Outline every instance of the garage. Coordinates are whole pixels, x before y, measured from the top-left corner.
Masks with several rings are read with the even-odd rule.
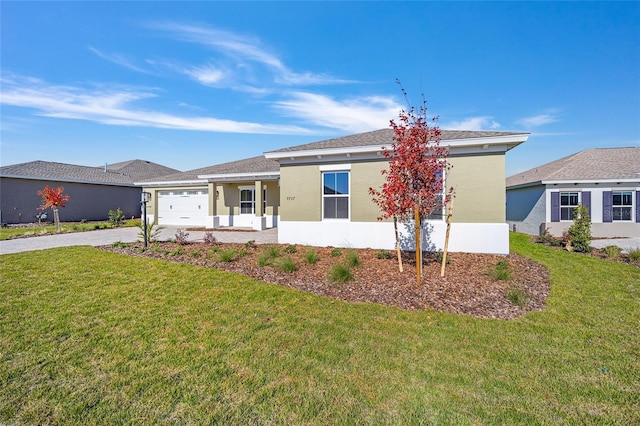
[[[163,225],[186,226],[206,226],[206,222],[208,215],[208,190],[178,190],[174,191],[158,191],[158,224]]]

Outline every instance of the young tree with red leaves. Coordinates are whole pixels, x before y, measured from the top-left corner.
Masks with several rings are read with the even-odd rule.
[[[418,283],[420,282],[421,268],[421,249],[420,232],[423,220],[436,212],[444,212],[444,208],[453,195],[453,187],[445,192],[444,183],[445,174],[451,167],[447,160],[449,153],[448,148],[440,146],[441,132],[436,123],[438,117],[428,120],[425,98],[417,111],[411,106],[408,111],[400,110],[398,122],[391,120],[390,125],[394,132],[394,137],[391,149],[384,149],[383,153],[389,160],[389,167],[381,172],[387,178],[380,190],[373,188],[368,189],[375,203],[380,207],[382,214],[378,219],[383,220],[392,218],[394,222],[397,250],[400,251],[397,228],[397,221],[409,222],[413,216],[415,220],[416,239],[416,270]],[[407,94],[401,85],[402,92],[406,100]]]
[[[69,195],[63,194],[64,187],[52,188],[45,186],[43,190],[38,191],[37,194],[42,197],[42,203],[38,210],[44,210],[48,208],[52,209],[57,232],[61,231],[58,207],[65,207],[66,202],[70,199]]]

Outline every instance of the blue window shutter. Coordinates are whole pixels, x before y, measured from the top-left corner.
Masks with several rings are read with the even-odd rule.
[[[591,218],[591,193],[588,191],[583,191],[582,194],[582,205],[584,205],[587,209],[587,213]]]
[[[636,191],[636,222],[639,223],[640,223],[640,191]]]
[[[560,220],[560,193],[558,192],[552,192],[551,195],[551,222],[559,222]]]
[[[613,221],[613,216],[612,201],[613,203],[612,191],[603,191],[603,222],[607,223]]]

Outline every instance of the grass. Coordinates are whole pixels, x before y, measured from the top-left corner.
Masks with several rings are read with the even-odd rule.
[[[0,423],[9,424],[417,424],[640,424],[640,349],[640,268],[531,244],[527,236],[513,234],[511,250],[542,263],[549,269],[552,289],[546,309],[512,321],[481,319],[444,313],[407,311],[370,304],[349,304],[258,281],[227,272],[152,259],[123,256],[86,247],[64,248],[0,256]]]
[[[0,228],[0,241],[19,237],[36,235],[37,236],[57,233],[55,225],[51,224],[45,224],[37,225],[27,227],[18,227]],[[61,223],[61,232],[79,232],[113,228],[113,226],[107,221],[101,221],[99,222],[73,223],[65,222]],[[123,227],[133,227],[138,226],[140,220],[126,220]]]

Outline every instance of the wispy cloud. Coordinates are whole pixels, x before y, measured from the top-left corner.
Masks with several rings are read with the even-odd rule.
[[[273,134],[313,134],[309,129],[293,125],[268,124],[230,120],[199,116],[187,117],[136,108],[133,103],[158,96],[152,91],[121,87],[88,89],[79,87],[52,85],[38,79],[16,76],[2,77],[3,88],[0,99],[1,104],[35,109],[38,115],[59,118],[85,120],[109,125],[134,126],[214,132]]]
[[[97,49],[92,46],[89,46],[88,49],[95,54],[100,57],[108,61],[124,67],[134,71],[147,74],[151,74],[151,72],[134,64],[134,63],[120,54],[114,53],[106,53],[101,51]]]
[[[352,98],[340,101],[324,95],[302,92],[293,92],[288,99],[275,102],[275,107],[283,111],[290,116],[302,119],[319,126],[339,129],[351,132],[360,132],[389,127],[389,120],[397,117],[401,107],[393,99],[381,96]]]
[[[441,124],[442,129],[459,130],[496,130],[500,128],[501,124],[495,121],[492,116],[478,116],[476,117],[472,117],[466,118],[462,120],[456,121],[452,121],[445,124]]]
[[[217,87],[220,83],[224,81],[226,73],[225,71],[219,68],[212,65],[207,65],[199,67],[184,68],[184,73],[192,78],[197,81],[204,85]]]
[[[523,118],[518,120],[517,123],[523,126],[528,129],[538,127],[559,121],[558,115],[558,111],[554,109],[555,110],[550,110],[544,113],[528,117]]]
[[[148,25],[149,28],[166,33],[174,39],[207,47],[211,51],[221,55],[230,64],[226,68],[235,72],[234,76],[227,74],[226,78],[235,80],[235,87],[255,87],[254,80],[266,80],[273,84],[296,86],[322,85],[352,83],[355,81],[338,78],[327,74],[308,72],[296,72],[287,67],[279,57],[264,46],[260,39],[204,25],[175,23],[171,22],[156,22]],[[208,84],[202,80],[197,80],[204,84]]]

